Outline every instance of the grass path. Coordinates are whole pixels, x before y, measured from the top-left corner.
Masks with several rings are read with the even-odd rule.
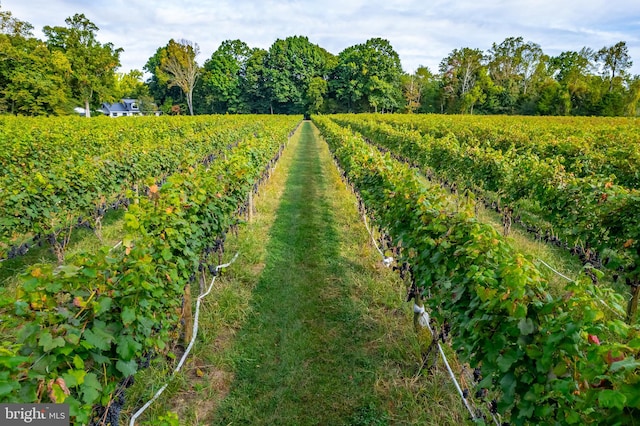
[[[265,424],[340,424],[364,413],[378,417],[383,416],[375,392],[376,368],[372,359],[376,354],[368,348],[372,339],[385,333],[367,317],[367,307],[354,293],[352,274],[359,275],[366,273],[361,265],[357,265],[349,258],[362,242],[352,241],[345,231],[340,206],[335,205],[332,183],[319,156],[319,146],[309,123],[304,123],[299,147],[296,151],[267,247],[266,266],[253,293],[252,315],[238,336],[235,350],[240,361],[230,393],[215,416],[218,423]]]
[[[383,267],[358,214],[354,197],[341,181],[327,148],[310,122],[304,122],[288,147],[275,173],[257,198],[255,220],[243,228],[238,238],[229,242],[227,252],[240,251],[240,258],[218,282],[204,309],[201,340],[185,371],[170,388],[164,401],[159,401],[146,418],[152,425],[167,409],[178,413],[181,424],[234,425],[365,425],[410,424],[433,425],[465,424],[463,408],[451,384],[439,369],[420,374],[419,347],[413,330],[411,308],[405,301],[405,288],[394,273]],[[138,381],[126,399],[139,406],[151,389],[156,389],[163,382],[150,371]]]

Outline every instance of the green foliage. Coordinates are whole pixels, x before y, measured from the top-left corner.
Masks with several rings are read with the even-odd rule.
[[[440,70],[444,86],[443,88],[445,100],[454,103],[447,106],[447,111],[451,112],[472,113],[474,105],[482,100],[484,94],[480,86],[479,81],[482,75],[484,55],[479,49],[462,48],[461,50],[455,49],[440,63]]]
[[[305,97],[306,111],[309,113],[314,114],[322,111],[325,97],[328,91],[328,82],[321,77],[313,77],[310,82]]]
[[[152,96],[156,103],[165,114],[169,113],[174,102],[183,101],[184,96],[182,90],[176,86],[169,87],[166,83],[159,78],[157,70],[159,69],[160,63],[160,57],[165,48],[166,47],[159,47],[153,56],[149,58],[142,69],[152,76],[145,83],[149,90],[150,95]]]
[[[68,89],[67,80],[71,72],[70,64],[66,57],[60,52],[52,52],[41,42],[34,38],[11,37],[0,34],[0,44],[5,55],[11,57],[13,61],[2,61],[0,68],[0,79],[7,84],[2,85],[0,100],[4,111],[18,115],[63,115],[71,111],[70,102],[71,94]]]
[[[86,117],[90,117],[90,106],[97,106],[100,100],[108,100],[115,83],[115,70],[120,64],[119,56],[122,51],[121,47],[116,49],[111,42],[103,44],[97,41],[96,34],[99,28],[82,14],[77,14],[65,20],[67,27],[55,27],[45,26],[43,30],[47,38],[47,46],[52,52],[59,51],[63,53],[70,64],[71,72],[68,82],[73,97],[84,105]]]
[[[586,47],[578,52],[566,51],[555,57],[546,56],[538,44],[519,37],[508,37],[485,52],[467,47],[456,48],[440,63],[440,72],[425,79],[425,68],[421,67],[410,75],[403,72],[398,55],[387,40],[378,37],[346,48],[336,56],[300,35],[276,40],[267,51],[251,47],[239,40],[225,40],[201,69],[196,60],[198,45],[192,42],[170,40],[167,45],[159,48],[142,69],[152,75],[146,83],[148,93],[140,86],[139,71],[130,76],[117,75],[122,49],[96,41],[97,26],[80,13],[66,19],[67,26],[44,26],[46,43],[32,37],[32,25],[15,18],[7,11],[0,11],[0,89],[0,112],[21,115],[59,115],[70,113],[79,101],[88,115],[103,102],[133,96],[143,105],[155,103],[163,112],[175,114],[187,109],[190,113],[258,113],[413,112],[488,114],[637,116],[640,99],[634,77],[627,73],[632,63],[625,40],[595,51]]]
[[[225,40],[220,46],[204,64],[202,72],[201,85],[201,94],[204,99],[202,110],[208,113],[236,113],[249,112],[249,108],[242,97],[242,80],[247,71],[247,64],[252,52],[247,44],[239,40]]]
[[[361,44],[349,47],[341,52],[338,57],[338,63],[332,73],[330,90],[335,94],[337,100],[343,104],[349,112],[384,111],[391,111],[399,109],[402,98],[400,79],[403,72],[398,55],[387,40],[379,38],[372,38]]]
[[[222,158],[209,164],[195,164],[168,177],[160,189],[154,184],[130,206],[125,216],[125,233],[121,248],[105,247],[95,253],[80,253],[55,269],[52,265],[34,265],[24,273],[13,313],[2,312],[3,323],[18,323],[16,345],[5,345],[0,360],[6,368],[0,376],[0,400],[4,402],[26,402],[47,401],[68,403],[75,423],[88,423],[94,406],[108,404],[121,380],[134,374],[142,357],[150,353],[165,354],[181,332],[178,322],[184,288],[192,282],[200,264],[204,268],[217,262],[210,254],[215,241],[237,222],[236,214],[254,184],[277,154],[299,117],[279,117],[257,120],[253,117],[257,128]],[[210,139],[205,121],[193,122],[198,129],[189,140]],[[235,124],[247,121],[227,119]]]
[[[4,141],[0,150],[0,186],[5,189],[0,195],[0,258],[6,258],[8,251],[37,235],[43,240],[50,236],[62,241],[68,230],[77,224],[79,218],[91,220],[100,219],[107,207],[123,199],[127,190],[144,189],[149,179],[158,181],[175,172],[195,165],[208,155],[219,155],[235,142],[256,131],[257,126],[251,117],[239,118],[234,122],[221,117],[203,117],[197,120],[185,120],[151,117],[141,117],[133,121],[115,121],[106,117],[92,120],[49,118],[19,118],[5,117],[1,120],[4,131]]]
[[[133,70],[128,73],[117,73],[116,78],[113,98],[117,100],[128,98],[138,100],[150,97],[148,86],[144,84],[142,80],[143,74],[140,70]],[[140,109],[144,112],[149,112],[149,109],[145,109],[142,105]]]
[[[317,79],[326,79],[335,61],[333,55],[317,45],[310,43],[307,37],[295,36],[277,40],[271,46],[265,59],[266,75],[267,79],[265,85],[269,97],[272,111],[276,113],[294,113],[299,114],[308,112],[312,102],[317,102],[318,89],[322,90]],[[314,87],[310,89],[310,85],[315,78]]]
[[[627,213],[636,210],[640,197],[636,171],[635,124],[622,120],[600,123],[584,120],[555,124],[547,118],[543,127],[538,122],[522,123],[497,117],[492,119],[444,120],[441,116],[406,120],[398,116],[385,119],[391,126],[354,117],[337,117],[339,123],[353,127],[386,148],[424,168],[434,170],[439,176],[513,209],[514,215],[524,218],[525,224],[552,233],[573,246],[578,245],[607,259],[603,266],[632,284],[638,282],[640,275],[640,259],[636,247],[640,239],[640,225],[637,215]],[[415,131],[401,130],[402,122],[419,130]],[[585,131],[580,125],[590,124],[593,128]],[[558,140],[561,134],[568,134],[563,142]],[[593,263],[599,258],[595,256],[587,260]],[[579,133],[583,141],[575,140]]]
[[[349,130],[339,127],[328,118],[316,117],[315,121],[321,129],[349,180],[359,192],[369,212],[402,249],[398,261],[410,263],[413,283],[431,295],[425,300],[436,318],[451,325],[454,347],[463,360],[481,367],[483,379],[478,386],[493,389],[500,394],[496,408],[514,424],[544,424],[551,418],[558,424],[628,424],[639,414],[640,404],[636,387],[640,379],[637,357],[639,328],[616,320],[607,320],[593,294],[606,299],[611,306],[617,306],[617,300],[599,289],[583,276],[578,283],[570,283],[560,297],[551,296],[539,271],[521,255],[515,252],[491,226],[481,224],[475,218],[472,204],[454,205],[444,189],[437,185],[425,185],[410,167],[382,154]],[[407,142],[407,148],[415,150],[411,160],[419,160],[422,148]]]
[[[247,61],[245,76],[241,83],[243,95],[251,113],[265,113],[272,112],[270,100],[265,85],[268,78],[266,63],[268,53],[265,49],[254,48],[251,53],[250,57]]]
[[[155,74],[161,84],[163,84],[170,88],[175,86],[180,88],[185,96],[190,115],[194,115],[193,108],[193,93],[197,79],[200,73],[199,67],[195,59],[199,53],[199,46],[195,43],[185,40],[176,41],[171,39],[165,48],[159,50],[158,64],[155,70]]]
[[[178,416],[175,412],[168,411],[165,415],[162,415],[153,421],[153,426],[180,426],[180,420]],[[142,424],[152,424],[146,422]]]

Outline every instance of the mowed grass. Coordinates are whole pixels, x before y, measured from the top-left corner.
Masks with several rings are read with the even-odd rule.
[[[227,245],[226,259],[238,248],[239,259],[217,282],[204,308],[198,343],[184,370],[142,419],[149,424],[156,424],[168,410],[179,414],[179,424],[324,425],[364,425],[409,424],[434,425],[465,424],[468,417],[451,383],[440,366],[430,371],[422,368],[419,343],[414,332],[411,305],[405,302],[407,290],[395,273],[382,265],[357,210],[355,198],[340,179],[326,146],[311,123],[305,122],[291,142],[271,179],[256,198],[256,216]],[[170,368],[156,365],[140,374],[127,396],[130,413],[163,384]]]

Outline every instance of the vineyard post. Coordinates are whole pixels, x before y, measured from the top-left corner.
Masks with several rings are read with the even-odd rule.
[[[186,284],[184,293],[182,315],[184,331],[184,343],[187,344],[191,341],[193,324],[192,309],[191,287],[190,282]]]
[[[628,324],[634,324],[636,317],[638,305],[638,299],[640,291],[640,283],[634,282],[631,286],[632,297],[631,298],[628,305],[627,314]]]
[[[136,182],[134,185],[134,191],[135,195],[134,204],[139,204],[139,186]]]
[[[248,221],[250,224],[253,220],[254,207],[253,206],[253,195],[252,197],[253,191],[249,191],[248,204]]]

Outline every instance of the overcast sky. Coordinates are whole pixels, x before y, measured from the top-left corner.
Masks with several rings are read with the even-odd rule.
[[[389,0],[385,1],[345,0],[316,1],[308,0],[108,0],[0,0],[2,10],[11,11],[16,18],[32,23],[35,37],[43,39],[42,26],[65,26],[65,18],[81,12],[99,27],[98,39],[124,49],[121,58],[121,71],[140,69],[159,47],[166,45],[169,39],[186,39],[198,43],[201,51],[198,61],[202,65],[225,39],[240,39],[252,47],[268,48],[277,39],[297,35],[307,36],[310,41],[337,55],[343,49],[376,37],[386,38],[398,53],[405,71],[412,72],[421,64],[437,72],[439,62],[454,49],[463,47],[478,48],[486,52],[494,42],[499,43],[508,37],[522,36],[524,40],[539,44],[546,54],[553,55],[587,46],[597,50],[622,40],[626,42],[633,62],[631,74],[640,74],[640,0]]]

